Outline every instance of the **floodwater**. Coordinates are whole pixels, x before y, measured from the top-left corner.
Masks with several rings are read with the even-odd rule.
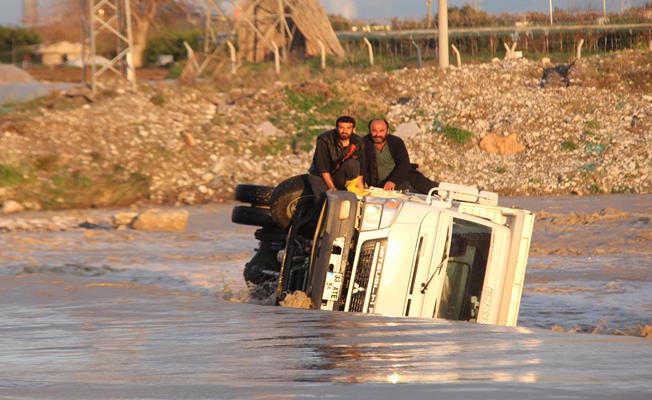
[[[503,205],[517,205],[538,211],[518,328],[511,328],[435,320],[398,318],[283,308],[249,302],[240,271],[256,245],[251,227],[230,224],[229,205],[190,208],[191,219],[186,233],[84,230],[70,232],[0,233],[0,399],[112,399],[135,398],[160,399],[288,399],[323,397],[338,399],[417,398],[492,399],[554,398],[589,399],[652,399],[652,298],[652,195],[633,196],[518,198],[502,200]]]
[[[78,84],[66,83],[33,82],[35,83],[8,83],[0,84],[0,105],[10,103],[17,103],[29,101],[39,97],[46,96],[58,90],[66,90],[80,85]]]

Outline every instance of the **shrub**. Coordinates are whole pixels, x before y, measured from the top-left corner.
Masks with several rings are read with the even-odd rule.
[[[156,94],[151,97],[150,100],[153,104],[159,106],[163,106],[166,102],[166,100],[164,96],[160,94]]]
[[[10,165],[0,164],[0,186],[11,186],[19,184],[27,181],[19,169]]]
[[[588,129],[597,130],[595,129],[600,129],[601,126],[600,126],[599,122],[598,122],[594,120],[590,120],[586,122],[585,125]]]
[[[183,31],[165,31],[157,37],[151,38],[148,42],[145,52],[145,60],[149,63],[155,63],[159,55],[163,55],[167,54],[172,55],[175,61],[187,59],[187,53],[183,43],[185,41],[195,50],[199,49],[200,45],[200,40],[203,34],[198,30],[185,30]]]
[[[572,140],[566,140],[561,143],[561,148],[562,150],[571,151],[575,150],[578,148],[578,144],[576,143]]]
[[[442,134],[447,138],[454,143],[461,145],[467,144],[475,135],[471,132],[462,128],[455,127],[450,125],[446,125],[442,130]]]

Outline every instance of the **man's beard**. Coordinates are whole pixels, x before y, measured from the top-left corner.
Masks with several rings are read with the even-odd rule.
[[[385,143],[386,139],[386,137],[378,137],[372,136],[372,139],[373,143],[377,144],[381,144]]]
[[[342,133],[338,132],[339,141],[340,140],[348,140],[351,136],[351,134],[347,133]]]

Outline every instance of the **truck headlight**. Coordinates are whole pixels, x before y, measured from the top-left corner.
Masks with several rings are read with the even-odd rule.
[[[402,205],[401,201],[394,199],[384,200],[386,199],[372,199],[365,204],[361,226],[361,231],[365,231],[388,228],[392,224]]]
[[[367,203],[364,207],[361,229],[363,231],[371,230],[375,230],[379,228],[379,226],[382,214],[382,208],[383,208],[381,204],[373,204]]]

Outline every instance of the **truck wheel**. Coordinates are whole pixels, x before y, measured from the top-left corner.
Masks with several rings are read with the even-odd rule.
[[[246,203],[250,203],[254,205],[270,206],[271,195],[274,188],[273,187],[256,185],[250,184],[238,184],[235,189],[235,200]]]
[[[240,224],[258,226],[273,226],[274,224],[270,214],[270,209],[266,208],[239,206],[235,206],[233,209],[231,218],[232,222]]]
[[[289,226],[300,199],[305,196],[310,195],[309,201],[313,201],[307,173],[289,178],[279,184],[274,189],[271,195],[270,210],[271,208],[271,218],[280,228],[285,229]]]

